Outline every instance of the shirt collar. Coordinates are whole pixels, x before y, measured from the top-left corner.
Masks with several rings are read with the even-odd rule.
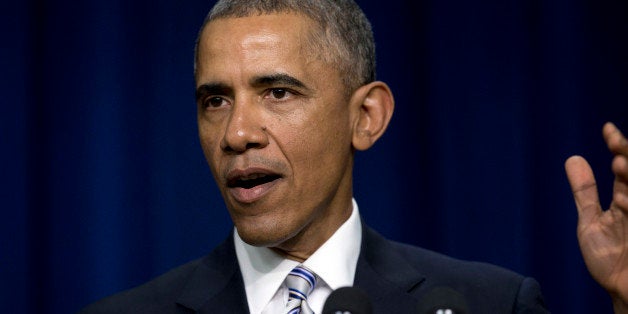
[[[352,286],[353,282],[362,239],[362,230],[357,203],[352,199],[353,210],[348,220],[344,222],[332,236],[302,264],[313,271],[333,290],[345,286]],[[243,241],[239,236],[236,229],[234,229],[234,240],[237,258],[243,278],[249,307],[253,313],[259,313],[272,298],[281,285],[288,274],[295,266],[300,264],[296,261],[286,259],[268,248],[251,246]],[[331,259],[335,263],[330,263]]]

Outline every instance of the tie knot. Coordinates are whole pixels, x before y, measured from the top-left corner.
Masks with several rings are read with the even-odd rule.
[[[286,284],[289,290],[289,300],[296,299],[302,300],[306,300],[308,296],[315,287],[317,278],[315,274],[311,271],[303,266],[299,265],[292,270],[286,278]]]

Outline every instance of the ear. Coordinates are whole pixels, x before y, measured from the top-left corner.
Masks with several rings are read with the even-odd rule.
[[[358,150],[365,150],[371,147],[384,133],[392,116],[394,108],[394,99],[390,89],[384,82],[376,81],[360,87],[352,95],[350,104],[352,108],[353,116],[353,130],[352,143],[354,148]]]

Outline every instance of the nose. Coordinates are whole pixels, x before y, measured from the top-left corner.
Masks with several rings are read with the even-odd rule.
[[[242,153],[250,149],[262,148],[268,145],[268,135],[265,127],[263,123],[263,113],[261,109],[253,103],[243,102],[237,103],[237,101],[232,108],[221,143],[222,150],[226,152]]]

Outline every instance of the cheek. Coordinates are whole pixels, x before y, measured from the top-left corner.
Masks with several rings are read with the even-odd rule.
[[[314,175],[325,175],[340,162],[343,162],[350,155],[351,143],[349,120],[345,112],[339,110],[325,114],[319,114],[299,125],[293,125],[285,130],[286,138],[290,141],[285,143],[291,147],[292,161],[295,165],[305,169],[310,173]]]
[[[221,136],[216,132],[216,128],[211,128],[205,123],[199,123],[199,138],[202,150],[207,161],[213,172],[216,165],[213,164],[217,161],[217,155],[220,150],[220,140]]]

